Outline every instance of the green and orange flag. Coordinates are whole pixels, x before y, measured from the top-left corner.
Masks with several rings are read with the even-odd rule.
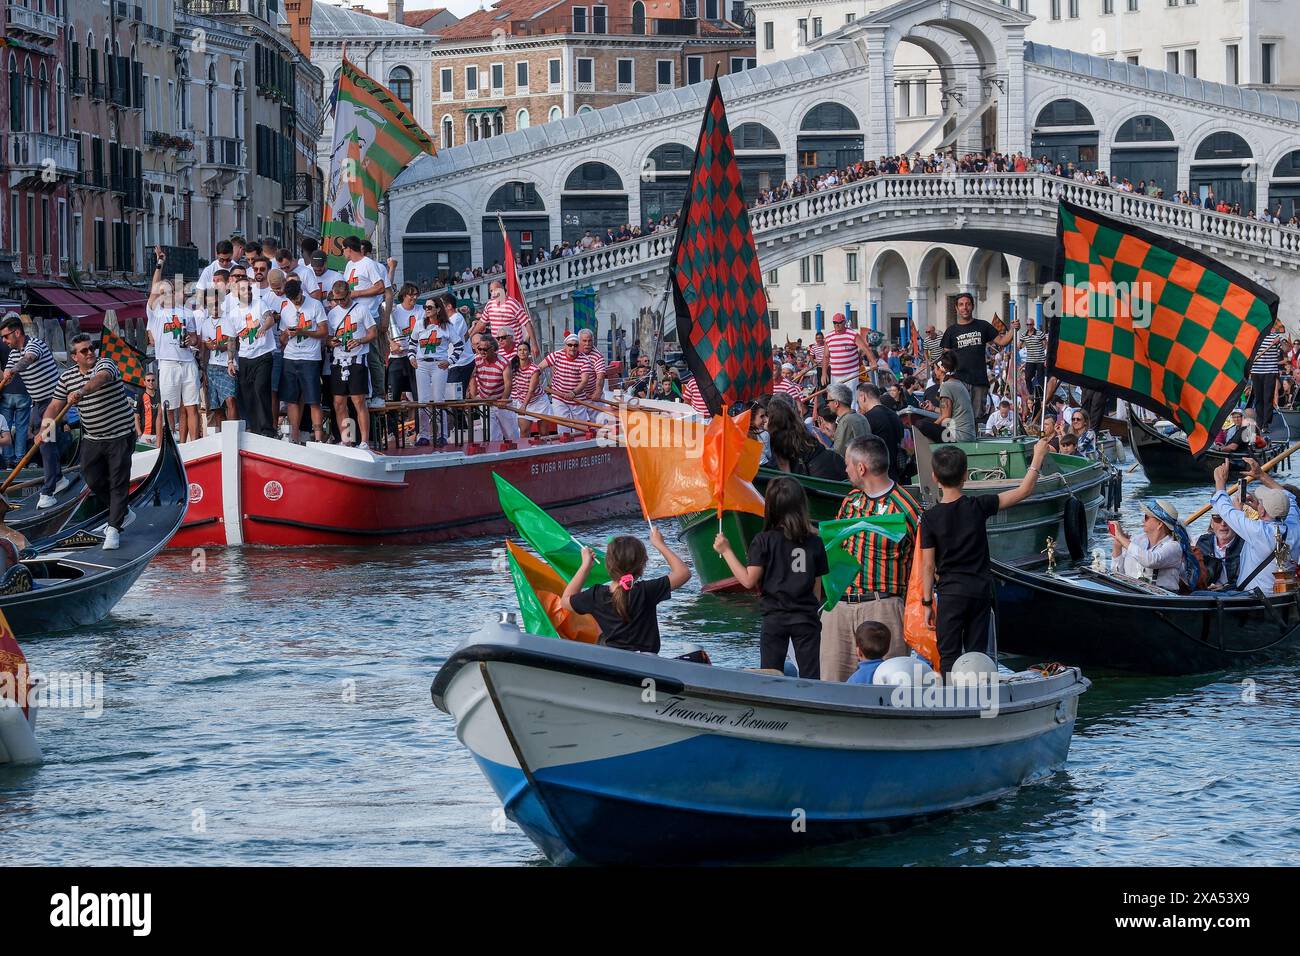
[[[100,347],[101,357],[112,361],[118,368],[125,383],[143,388],[146,371],[149,361],[147,356],[109,328],[102,329]]]
[[[1063,201],[1059,207],[1058,240],[1055,275],[1059,300],[1049,305],[1050,324],[1049,369],[1062,381],[1106,392],[1167,417],[1183,430],[1193,453],[1199,456],[1208,447],[1245,386],[1255,351],[1276,320],[1279,297],[1246,276],[1178,242]]]
[[[377,226],[380,200],[402,169],[421,153],[435,154],[436,146],[403,103],[390,91],[344,57],[333,98],[334,127],[329,180],[326,187],[322,232],[323,249],[330,258],[330,268],[342,268],[341,240],[348,236],[369,237]]]
[[[769,318],[759,262],[742,191],[742,182],[718,81],[715,76],[707,101],[670,265],[679,344],[705,403],[715,416],[738,402],[752,401],[771,392],[772,365]]]

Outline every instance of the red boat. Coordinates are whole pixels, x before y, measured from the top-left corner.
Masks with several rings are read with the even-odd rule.
[[[495,471],[565,525],[636,510],[637,502],[626,451],[596,438],[546,438],[508,448],[497,442],[439,449],[410,447],[383,454],[316,442],[300,445],[248,433],[241,422],[226,422],[221,432],[181,445],[189,482],[190,506],[184,523],[168,547],[177,548],[247,544],[269,546],[415,544],[504,533],[511,527],[502,514],[491,474]],[[133,477],[147,474],[157,451],[138,452],[133,462]]]

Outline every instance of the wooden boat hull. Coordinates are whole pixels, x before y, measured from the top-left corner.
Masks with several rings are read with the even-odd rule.
[[[6,593],[0,594],[0,606],[17,639],[32,639],[63,630],[92,625],[106,617],[181,526],[187,507],[187,485],[183,462],[173,439],[167,438],[151,472],[131,493],[129,504],[137,518],[123,530],[121,547],[117,551],[103,552],[96,537],[107,518],[106,511],[90,515],[21,552],[21,561],[35,581],[35,587],[27,588],[7,573]]]
[[[890,687],[840,684],[739,671],[518,633],[513,623],[494,622],[454,651],[431,686],[434,704],[455,719],[457,736],[472,754],[512,820],[556,863],[622,864],[712,862],[768,857],[885,832],[907,823],[997,799],[1055,772],[1066,760],[1080,696],[1089,684],[1078,672],[1000,684],[996,707],[918,706]],[[657,688],[653,702],[642,698],[646,686]]]
[[[80,506],[87,493],[84,482],[79,471],[67,474],[70,483],[68,488],[56,495],[56,504],[46,509],[37,509],[36,504],[39,498],[39,489],[33,489],[31,493],[15,502],[15,506],[5,517],[5,523],[13,530],[22,532],[30,542],[53,535],[63,528]]]
[[[507,533],[512,528],[502,514],[491,475],[497,472],[564,525],[635,511],[637,500],[625,449],[600,444],[599,440],[560,441],[508,450],[493,445],[481,452],[450,451],[383,456],[337,446],[312,444],[303,446],[247,433],[240,422],[227,422],[222,432],[182,446],[189,472],[190,513],[171,548],[246,545],[275,547],[405,545]],[[132,468],[142,472],[157,452],[138,453]]]
[[[1198,459],[1194,457],[1185,441],[1163,435],[1150,423],[1138,418],[1131,418],[1130,445],[1135,457],[1150,481],[1160,483],[1213,483],[1213,471],[1227,458],[1231,463],[1230,468],[1234,474],[1244,471],[1247,454],[1229,454],[1208,450]]]
[[[1201,596],[1155,595],[1140,592],[1118,593],[1108,586],[1075,582],[1067,577],[1044,574],[1042,568],[1017,568],[996,561],[993,568],[997,595],[997,636],[999,652],[1091,668],[1096,667],[1153,675],[1179,676],[1230,669],[1300,647],[1300,598],[1295,594],[1268,596],[1226,594]]]

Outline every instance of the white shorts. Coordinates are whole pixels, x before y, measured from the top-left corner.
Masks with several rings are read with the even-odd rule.
[[[158,374],[159,389],[161,401],[173,409],[178,409],[184,406],[198,406],[200,402],[200,381],[197,363],[166,360],[160,360]]]

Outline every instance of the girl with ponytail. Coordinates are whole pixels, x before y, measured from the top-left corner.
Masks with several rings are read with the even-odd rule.
[[[691,571],[679,556],[668,547],[658,529],[652,527],[649,540],[669,565],[669,575],[640,581],[647,562],[647,551],[640,540],[631,536],[617,536],[610,541],[606,551],[605,564],[610,583],[582,589],[594,561],[594,552],[589,548],[583,547],[581,565],[563,592],[560,604],[572,613],[593,615],[601,631],[600,643],[611,647],[657,654],[661,648],[656,606],[689,580]]]

